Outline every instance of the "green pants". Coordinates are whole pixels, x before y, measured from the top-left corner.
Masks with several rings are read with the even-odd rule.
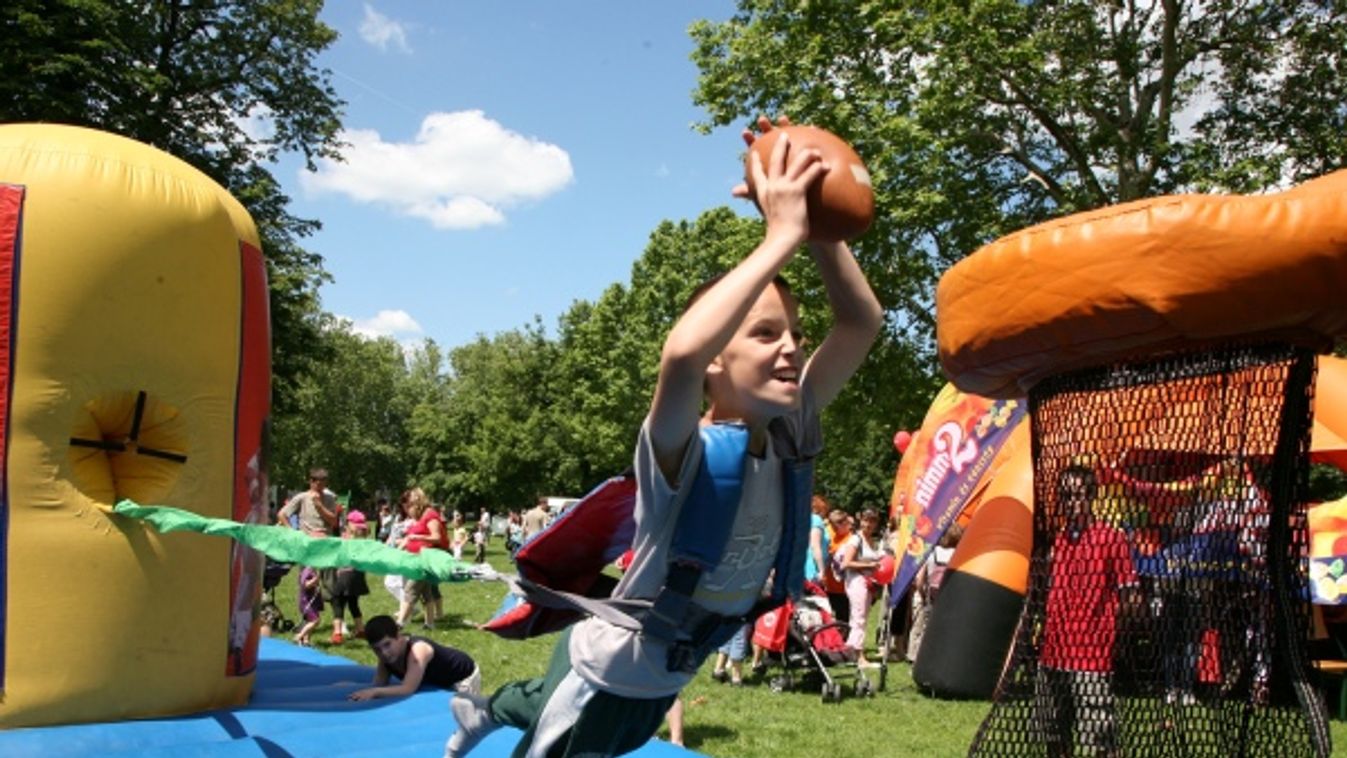
[[[547,751],[547,758],[563,758],[574,755],[596,755],[617,756],[641,748],[656,732],[677,695],[648,699],[625,698],[599,690],[583,708],[574,726]],[[558,685],[571,671],[569,652],[570,628],[559,637],[544,678],[514,682],[503,686],[491,697],[489,706],[492,719],[498,723],[519,728],[526,732],[512,754],[513,758],[524,758],[533,740],[539,716]]]

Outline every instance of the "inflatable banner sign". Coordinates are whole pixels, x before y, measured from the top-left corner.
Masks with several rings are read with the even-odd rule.
[[[994,400],[961,392],[948,383],[932,403],[921,428],[910,444],[900,465],[891,502],[890,515],[899,522],[895,548],[900,560],[890,593],[892,603],[900,598],[939,539],[977,493],[980,485],[990,472],[998,451],[1025,415],[1026,403],[1017,399]]]

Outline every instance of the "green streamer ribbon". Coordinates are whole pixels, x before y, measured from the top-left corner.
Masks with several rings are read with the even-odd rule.
[[[183,531],[230,538],[281,562],[321,568],[351,567],[381,575],[393,574],[416,580],[431,579],[441,582],[468,580],[471,576],[470,565],[441,550],[427,549],[415,554],[368,539],[346,539],[331,537],[312,537],[289,527],[241,523],[225,519],[211,518],[170,506],[143,506],[129,500],[120,500],[112,510],[113,514],[146,522],[160,533]]]

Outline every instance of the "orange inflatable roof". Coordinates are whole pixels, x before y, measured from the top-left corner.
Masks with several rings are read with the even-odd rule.
[[[1254,196],[1185,195],[1155,198],[1082,213],[1034,226],[988,244],[946,272],[937,288],[937,338],[941,364],[951,381],[963,391],[994,397],[1018,397],[1041,378],[1068,370],[1244,337],[1284,338],[1322,348],[1347,331],[1347,171],[1339,171],[1278,194]]]

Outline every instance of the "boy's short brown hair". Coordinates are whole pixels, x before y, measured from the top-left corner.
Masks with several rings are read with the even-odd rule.
[[[726,275],[727,272],[721,272],[699,284],[683,304],[682,312],[685,312]],[[793,300],[796,299],[790,284],[781,274],[776,274],[771,282],[787,296]]]

